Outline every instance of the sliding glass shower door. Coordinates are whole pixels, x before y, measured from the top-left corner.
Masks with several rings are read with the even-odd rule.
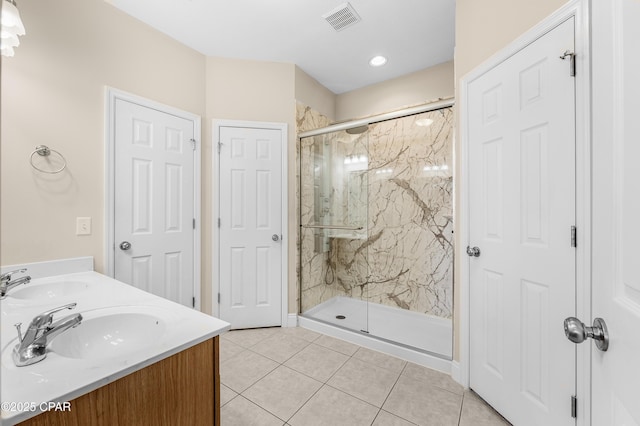
[[[368,208],[368,133],[351,134],[341,131],[302,139],[300,149],[301,183],[300,188],[301,238],[301,311],[322,321],[357,331],[368,331],[367,283],[369,275],[367,248],[361,245],[367,236]]]

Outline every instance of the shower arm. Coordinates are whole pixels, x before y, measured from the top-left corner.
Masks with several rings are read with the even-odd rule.
[[[361,226],[359,227],[346,226],[340,225],[302,225],[303,228],[322,229],[330,229],[351,230],[362,230],[365,228]]]

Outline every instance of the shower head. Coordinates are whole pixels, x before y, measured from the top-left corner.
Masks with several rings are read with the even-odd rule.
[[[363,133],[368,130],[368,125],[364,125],[347,129],[346,128],[346,132],[353,135],[354,134],[359,134]]]

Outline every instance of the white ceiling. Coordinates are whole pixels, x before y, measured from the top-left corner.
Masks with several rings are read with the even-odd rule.
[[[334,93],[339,94],[426,68],[453,59],[455,0],[349,0],[362,21],[337,33],[322,16],[346,2],[339,0],[107,0],[116,7],[188,46],[208,56],[294,63]],[[387,64],[378,68],[368,66],[369,58],[382,54],[388,58]]]

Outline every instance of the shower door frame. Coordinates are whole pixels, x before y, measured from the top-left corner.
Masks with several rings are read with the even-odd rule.
[[[410,116],[455,106],[455,99],[451,97],[426,104],[394,111],[361,119],[354,120],[299,133],[297,143],[300,148],[303,138],[317,136],[381,122]],[[419,357],[413,360],[424,365],[429,364],[433,368],[450,373],[452,362],[424,352],[417,348],[405,348],[404,345],[391,343],[385,339],[367,334],[365,335],[354,330],[327,323],[325,327],[330,327],[357,337],[357,343],[370,348],[386,352],[390,345],[395,346],[393,351],[398,350],[404,352],[404,356],[413,358],[418,352],[429,360],[425,361]],[[298,281],[297,285],[298,297],[298,308],[297,313],[300,319],[314,321],[319,321],[303,316],[302,307],[302,224],[300,220],[300,213],[302,209],[302,197],[298,196],[298,203]],[[298,187],[302,188],[301,158],[297,157]],[[453,146],[453,163],[456,164],[455,140]],[[453,204],[453,212],[455,218],[455,198]],[[455,327],[452,338],[455,344]],[[452,289],[455,298],[455,285]],[[375,343],[367,345],[372,339]],[[454,170],[454,187],[456,178]]]

